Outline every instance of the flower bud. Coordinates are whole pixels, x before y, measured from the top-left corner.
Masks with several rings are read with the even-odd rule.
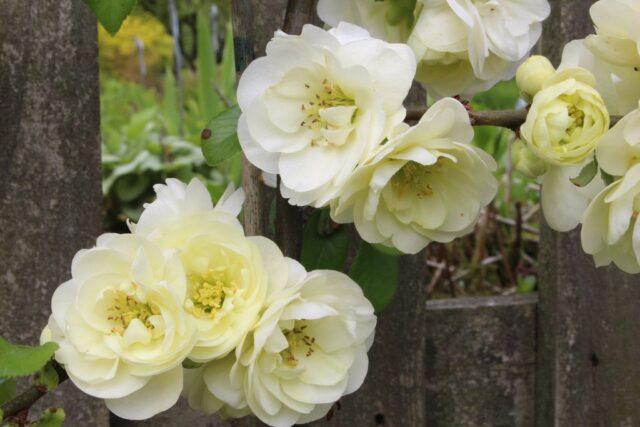
[[[514,167],[520,172],[531,178],[535,178],[546,173],[547,167],[546,163],[532,152],[527,146],[525,142],[520,139],[516,139],[511,146],[511,156]]]
[[[520,129],[521,136],[531,150],[545,162],[557,165],[578,164],[592,154],[598,141],[609,129],[610,119],[608,111],[600,94],[594,88],[596,79],[586,70],[578,67],[564,69],[545,81],[543,87],[534,97],[525,122]]]
[[[547,58],[539,55],[534,55],[527,59],[518,69],[516,75],[516,83],[522,95],[527,101],[531,101],[535,94],[541,90],[545,81],[555,73],[555,69]]]

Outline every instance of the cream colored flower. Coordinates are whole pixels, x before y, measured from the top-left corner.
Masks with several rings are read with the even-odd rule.
[[[410,88],[415,72],[415,57],[406,45],[388,43],[372,38],[361,28],[350,24],[342,23],[328,32],[312,25],[306,25],[300,36],[290,36],[278,31],[267,47],[267,55],[252,62],[241,77],[238,89],[238,102],[242,111],[238,126],[238,136],[245,155],[254,165],[266,172],[280,175],[282,195],[292,204],[320,207],[328,203],[337,193],[356,165],[369,155],[393,127],[404,119],[405,111],[402,103]]]
[[[331,27],[337,27],[340,22],[348,22],[359,26],[367,30],[373,37],[392,42],[401,42],[406,41],[409,31],[406,23],[395,25],[390,24],[387,16],[391,8],[390,1],[364,0],[318,0],[317,13],[321,20]]]
[[[601,139],[596,150],[596,157],[601,169],[613,176],[623,176],[629,169],[640,161],[640,108],[628,114],[623,118],[608,132]]]
[[[491,173],[496,169],[496,162],[486,153],[470,144],[474,133],[466,110],[458,101],[448,98],[434,104],[415,127],[402,131],[381,147],[380,151],[368,162],[358,168],[331,206],[331,215],[336,222],[343,223],[354,222],[357,230],[363,239],[371,243],[379,243],[396,248],[405,253],[416,253],[432,241],[448,242],[472,231],[481,209],[493,199],[497,190],[497,182]]]
[[[610,121],[609,114],[603,101],[598,92],[594,89],[595,79],[591,73],[581,68],[567,68],[555,74],[545,82],[542,89],[536,93],[526,119],[520,130],[521,135],[532,151],[546,162],[557,165],[577,164],[581,163],[592,154],[598,141],[609,128]]]
[[[58,287],[52,298],[52,315],[41,337],[41,342],[54,341],[60,345],[55,357],[65,368],[74,384],[87,394],[104,399],[108,408],[118,416],[129,419],[146,419],[174,405],[182,390],[182,362],[192,350],[197,338],[196,325],[183,309],[187,296],[187,283],[180,259],[175,252],[164,252],[158,247],[140,236],[107,234],[98,238],[96,248],[79,251],[72,262],[72,279]]]
[[[638,23],[640,19],[640,3],[636,0],[600,0],[591,7],[590,11],[596,30],[596,34],[588,36],[585,40],[576,40],[566,45],[563,55],[561,68],[579,66],[586,68],[595,75],[597,82],[596,88],[601,94],[611,114],[624,115],[636,108],[640,97],[640,33]]]
[[[584,215],[582,229],[582,244],[585,251],[593,256],[597,266],[607,265],[613,262],[626,273],[640,273],[640,227],[637,219],[640,208],[640,108],[626,116],[603,137],[598,146],[596,156],[600,167],[611,176],[622,177],[601,191],[591,203]]]
[[[606,266],[612,262],[625,272],[632,274],[640,273],[640,174],[640,164],[636,164],[627,171],[623,178],[613,183],[600,192],[590,204],[585,213],[582,222],[581,238],[584,251],[589,254],[593,255],[596,266]]]
[[[541,22],[551,13],[547,0],[518,1],[514,0],[419,0],[418,5],[418,18],[408,41],[418,59],[418,71],[416,77],[426,88],[430,95],[438,97],[457,95],[469,96],[489,88],[499,81],[513,78],[519,63],[524,60],[541,35]]]
[[[587,158],[583,163],[574,165],[565,165],[559,166],[551,164],[547,165],[547,171],[539,180],[541,184],[541,206],[547,224],[553,229],[560,232],[567,232],[577,227],[589,203],[605,186],[599,172],[587,186],[580,187],[572,183],[572,179],[577,177],[586,165],[592,162],[592,158]]]
[[[270,284],[272,270],[284,262],[282,254],[272,243],[260,237],[246,237],[237,217],[244,198],[242,191],[233,192],[230,187],[215,208],[207,190],[201,182],[195,179],[188,185],[174,179],[168,179],[166,185],[156,185],[157,199],[145,207],[138,223],[133,228],[135,233],[145,236],[165,249],[177,250],[187,276],[187,293],[183,308],[195,319],[198,331],[198,341],[188,358],[198,362],[204,362],[224,356],[238,345],[257,320]]]
[[[333,404],[344,395],[357,390],[364,380],[368,367],[367,351],[372,342],[376,321],[372,307],[357,284],[344,274],[333,271],[314,271],[305,276],[304,270],[298,265],[297,271],[287,287],[273,297],[256,328],[235,354],[206,365],[201,372],[187,373],[190,387],[187,391],[191,405],[196,408],[210,411],[220,409],[223,415],[235,417],[246,414],[249,410],[265,423],[272,426],[287,426],[314,421],[325,416]]]

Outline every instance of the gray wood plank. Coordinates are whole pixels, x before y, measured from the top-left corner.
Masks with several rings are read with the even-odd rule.
[[[640,320],[640,312],[637,308],[640,301],[640,279],[621,272],[614,267],[595,270],[592,258],[582,252],[578,230],[565,234],[556,233],[543,224],[541,238],[540,275],[540,301],[538,307],[538,353],[536,405],[537,426],[623,426],[640,425],[640,330],[635,326]],[[589,6],[595,1],[587,0],[556,0],[552,2],[552,16],[545,25],[542,46],[542,52],[558,65],[564,44],[572,39],[581,38],[594,30],[588,15]]]
[[[95,19],[81,0],[1,0],[0,5],[0,146],[0,291],[0,335],[14,342],[36,344],[49,315],[51,295],[56,286],[69,278],[72,257],[79,248],[91,246],[100,231],[102,198],[101,194],[98,66],[97,61],[97,32]],[[86,425],[103,426],[107,424],[107,412],[102,403],[83,395],[70,384],[65,384],[54,394],[45,398],[32,412],[51,406],[63,406],[68,414],[69,425]]]

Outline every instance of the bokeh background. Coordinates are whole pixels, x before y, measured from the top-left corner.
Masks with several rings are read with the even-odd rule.
[[[114,38],[99,27],[101,106],[103,221],[104,231],[126,231],[126,219],[137,220],[144,203],[153,199],[153,184],[172,176],[187,182],[196,176],[205,182],[215,201],[230,182],[241,185],[241,159],[238,155],[214,167],[207,165],[200,149],[201,134],[215,116],[235,104],[235,88],[236,82],[229,0],[142,0]],[[497,176],[501,184],[497,198],[484,210],[474,233],[449,244],[430,244],[425,259],[430,271],[425,283],[430,298],[530,293],[536,290],[539,229],[539,188],[537,183],[514,170],[509,145],[517,137],[512,131],[491,127],[476,127],[475,143],[498,160]],[[478,110],[523,108],[515,83],[511,81],[501,83],[471,100],[472,107]]]

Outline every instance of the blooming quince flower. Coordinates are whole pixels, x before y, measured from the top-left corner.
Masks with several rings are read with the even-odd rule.
[[[547,163],[547,172],[538,179],[541,185],[541,207],[547,224],[553,229],[560,232],[567,232],[577,227],[587,207],[591,201],[605,186],[600,174],[596,174],[590,183],[582,187],[575,185],[571,180],[577,177],[585,166],[593,161],[592,157],[586,159],[580,164],[559,166]]]
[[[590,13],[596,29],[596,34],[588,36],[586,39],[574,41],[566,45],[563,54],[561,68],[579,66],[587,69],[593,73],[597,81],[596,89],[600,92],[611,114],[624,115],[635,109],[640,98],[640,34],[638,30],[638,22],[640,22],[640,3],[635,0],[600,0],[591,7]]]
[[[596,157],[600,166],[604,171],[613,176],[623,176],[629,169],[640,161],[640,107],[624,117],[608,132],[602,137],[596,149]]]
[[[190,404],[196,408],[210,411],[220,409],[223,415],[234,417],[246,414],[249,410],[261,420],[271,426],[289,426],[313,421],[324,417],[334,403],[344,395],[357,390],[364,380],[368,369],[367,351],[372,343],[376,320],[372,306],[356,283],[344,274],[333,271],[315,271],[307,274],[300,265],[291,269],[287,286],[274,295],[253,332],[234,354],[205,365],[200,372],[189,372],[187,376],[190,387],[187,391]]]
[[[526,119],[520,130],[522,138],[533,152],[546,162],[557,165],[579,164],[592,155],[598,141],[609,129],[610,117],[603,100],[594,87],[596,83],[594,76],[584,68],[564,68],[545,81],[540,91],[536,93]],[[526,67],[532,64],[526,63],[522,67]]]
[[[52,315],[40,338],[42,342],[55,341],[59,346],[54,358],[63,365],[73,383],[85,393],[105,400],[107,407],[118,416],[129,419],[145,419],[169,408],[175,404],[182,390],[183,382],[182,363],[194,347],[197,337],[196,325],[183,309],[187,296],[186,277],[179,258],[175,252],[166,252],[140,236],[107,234],[98,238],[96,247],[78,252],[72,262],[72,279],[57,288],[52,299]]]
[[[640,164],[635,164],[625,174],[622,178],[606,187],[592,201],[583,215],[581,237],[583,250],[587,253],[593,255],[596,266],[606,266],[612,262],[625,272],[632,274],[640,273]]]
[[[548,17],[551,9],[547,0],[532,0],[528,1],[508,0],[419,0],[417,9],[418,17],[408,41],[418,59],[418,71],[416,77],[426,88],[430,95],[438,97],[457,95],[469,96],[489,88],[499,81],[512,78],[518,66],[541,36],[541,22]]]
[[[300,36],[291,36],[279,31],[267,46],[266,56],[252,62],[241,77],[237,93],[238,102],[242,112],[238,125],[238,136],[245,155],[254,165],[266,172],[280,175],[282,195],[292,204],[321,207],[331,200],[359,162],[363,161],[379,144],[393,127],[404,120],[405,110],[402,103],[410,88],[415,72],[415,58],[407,45],[393,44],[371,38],[368,32],[354,25],[342,23],[333,29],[326,31],[312,25],[305,25]]]
[[[146,206],[138,223],[132,227],[135,233],[146,237],[166,249],[177,250],[187,277],[187,293],[183,308],[195,319],[198,331],[198,341],[188,357],[194,361],[204,362],[225,356],[238,345],[257,320],[267,294],[271,279],[270,274],[275,265],[282,261],[283,256],[274,244],[261,237],[246,237],[237,217],[244,199],[242,190],[234,191],[230,186],[214,208],[205,185],[195,178],[187,185],[175,179],[168,179],[166,185],[161,184],[154,186],[158,198]]]
[[[497,190],[497,182],[492,173],[497,167],[492,157],[470,144],[474,134],[467,111],[458,101],[448,98],[435,103],[414,127],[407,129],[403,127],[398,129],[398,134],[380,148],[379,152],[369,161],[357,169],[340,194],[331,204],[331,215],[334,221],[341,223],[353,222],[362,238],[371,243],[379,243],[396,248],[405,253],[417,253],[431,241],[448,242],[472,231],[482,208],[494,198]]]

